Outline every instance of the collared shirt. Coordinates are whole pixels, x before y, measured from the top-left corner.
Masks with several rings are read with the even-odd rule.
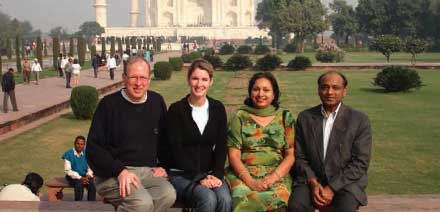
[[[332,112],[331,114],[327,115],[323,106],[321,104],[321,112],[323,116],[323,152],[324,160],[326,157],[327,149],[329,141],[334,122],[336,118],[341,105],[341,103],[340,102],[336,110],[337,111]]]
[[[113,57],[108,60],[108,64],[107,64],[109,69],[113,68],[117,68],[116,59]]]
[[[192,109],[192,117],[195,122],[196,123],[199,130],[200,134],[203,134],[205,128],[208,121],[209,115],[209,110],[208,112],[209,104],[207,98],[202,106],[195,106],[191,104],[190,105]]]
[[[82,176],[76,171],[72,169],[72,162],[68,159],[64,157],[66,157],[66,153],[63,157],[64,159],[64,168],[66,175],[70,176],[73,179],[81,179]],[[79,159],[83,156],[84,152],[84,149],[83,151],[79,153],[73,148],[72,150],[75,157]],[[93,172],[87,164],[87,169],[86,176],[94,177],[93,176]],[[70,159],[72,159],[71,157]]]
[[[147,100],[147,91],[145,94],[143,98],[140,102],[135,102],[130,99],[126,93],[125,89],[126,91],[125,87],[124,89],[121,89],[121,93],[124,99],[125,99],[131,103],[134,104],[141,104],[146,102]]]

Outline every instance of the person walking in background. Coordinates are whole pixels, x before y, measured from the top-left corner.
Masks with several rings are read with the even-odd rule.
[[[57,59],[57,66],[59,73],[59,77],[64,77],[63,68],[62,59],[63,61],[63,54],[60,53]]]
[[[128,48],[125,52],[124,50],[124,53],[122,57],[123,63],[123,68],[124,74],[127,70],[127,62],[130,56],[129,50]]]
[[[65,77],[66,81],[66,88],[71,88],[71,85],[70,85],[73,69],[72,64],[72,60],[73,59],[69,58],[63,69],[64,69],[66,78]]]
[[[35,58],[31,68],[31,71],[34,73],[37,86],[39,83],[40,73],[42,70],[42,68],[37,58]]]
[[[7,72],[7,73],[2,76],[2,83],[1,81],[2,89],[3,93],[4,91],[3,105],[3,109],[4,113],[7,113],[8,111],[8,98],[10,98],[13,109],[13,111],[18,111],[16,99],[15,94],[15,88],[14,69],[10,68],[9,68]]]
[[[111,55],[108,61],[108,64],[107,64],[109,72],[110,78],[112,80],[114,80],[114,73],[117,67],[116,60],[114,57],[114,55]]]
[[[30,83],[31,71],[32,67],[31,69],[31,64],[26,57],[25,59],[24,57],[23,68],[23,79],[25,83],[25,84],[29,84]]]
[[[74,59],[73,62],[72,66],[73,82],[73,86],[75,87],[79,85],[80,72],[81,68],[80,64],[78,63],[78,59]]]
[[[64,170],[66,174],[65,178],[66,178],[70,185],[74,187],[74,191],[75,201],[82,201],[83,197],[84,187],[86,187],[88,191],[87,200],[90,201],[96,201],[96,191],[94,183],[94,178],[93,171],[89,168],[87,164],[85,152],[85,148],[86,142],[85,137],[81,136],[77,136],[74,141],[74,148],[70,149],[63,154],[62,158],[64,161]]]
[[[67,59],[66,55],[63,55],[62,59],[61,60],[61,68],[64,75],[65,77],[65,67],[68,62],[68,57]]]
[[[94,73],[94,78],[97,78],[98,76],[98,71],[100,64],[101,59],[99,55],[100,54],[95,54],[95,55],[92,60],[92,65]]]
[[[43,179],[39,174],[31,172],[32,173],[27,174],[22,184],[11,184],[6,186],[1,189],[0,194],[0,201],[40,201],[40,188],[42,187],[43,183]]]

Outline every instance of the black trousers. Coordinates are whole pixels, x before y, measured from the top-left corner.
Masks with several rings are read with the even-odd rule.
[[[75,201],[82,201],[84,192],[84,188],[87,188],[88,193],[87,196],[87,200],[90,201],[96,201],[96,189],[94,184],[94,180],[93,178],[89,178],[89,183],[87,184],[83,184],[82,180],[74,179],[68,176],[66,176],[66,178],[70,185],[74,187],[74,191]]]
[[[71,78],[72,73],[70,72],[66,72],[65,75],[66,75],[65,80],[66,78],[66,88],[71,88],[70,84]]]
[[[314,212],[315,210],[312,197],[312,192],[309,186],[310,185],[302,184],[293,187],[293,190],[288,203],[288,212]],[[331,204],[331,208],[336,212],[356,212],[360,204],[353,195],[349,192],[344,190],[339,190],[341,191],[336,192],[334,196]]]
[[[64,73],[63,75],[63,69],[60,67],[58,67],[59,75],[61,77],[63,77]]]
[[[111,81],[112,80],[114,80],[114,73],[116,68],[110,68],[109,71]]]

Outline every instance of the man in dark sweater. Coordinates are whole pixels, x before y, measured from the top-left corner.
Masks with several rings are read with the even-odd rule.
[[[163,168],[158,166],[160,159],[158,152],[163,143],[165,124],[166,107],[162,96],[152,91],[147,91],[150,81],[150,65],[141,57],[132,57],[127,63],[127,72],[123,73],[125,88],[120,91],[105,97],[100,102],[94,115],[88,138],[86,153],[88,164],[97,176],[95,184],[98,193],[111,203],[118,206],[118,211],[128,211],[157,212],[165,211],[173,205],[176,197],[175,190],[167,180],[167,173]]]
[[[3,75],[1,84],[2,86],[2,91],[4,92],[3,105],[3,109],[4,113],[7,113],[8,109],[8,96],[11,100],[11,102],[13,109],[13,111],[18,111],[15,94],[15,85],[14,74],[13,76],[14,69],[10,68],[9,68],[7,73]]]

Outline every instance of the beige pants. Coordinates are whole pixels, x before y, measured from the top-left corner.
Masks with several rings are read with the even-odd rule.
[[[158,177],[153,177],[151,168],[147,167],[127,167],[128,171],[137,175],[141,181],[142,187],[137,189],[132,185],[130,195],[122,199],[119,194],[119,186],[117,178],[113,177],[108,179],[96,178],[96,187],[98,194],[105,198],[109,202],[114,205],[118,205],[118,211],[143,212],[164,212],[172,206],[176,199],[176,193],[172,185],[168,182],[166,178]]]

